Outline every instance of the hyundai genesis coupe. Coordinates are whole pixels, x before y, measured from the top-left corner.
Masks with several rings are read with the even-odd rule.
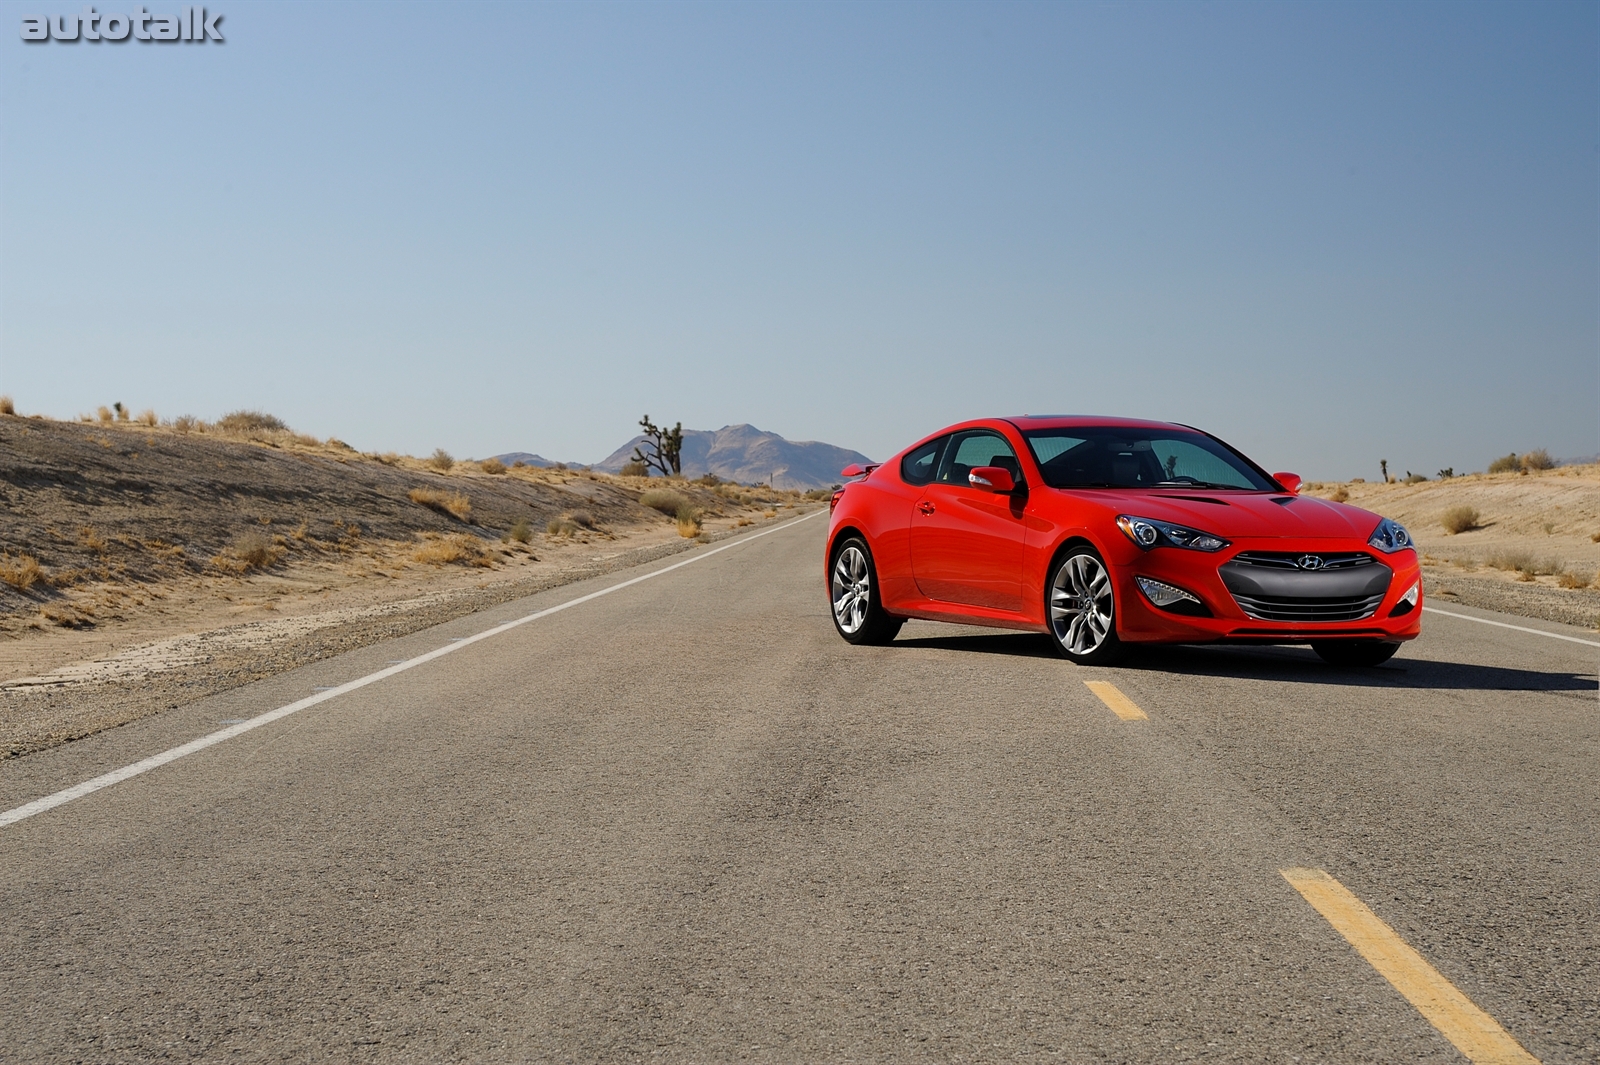
[[[931,435],[882,464],[844,469],[848,484],[834,493],[825,562],[834,623],[844,639],[857,644],[888,643],[908,617],[1049,633],[1062,655],[1080,664],[1107,665],[1133,644],[1186,643],[1309,644],[1325,661],[1338,665],[1378,665],[1420,632],[1422,589],[1419,561],[1407,531],[1396,522],[1356,507],[1298,494],[1299,476],[1269,473],[1216,437],[1180,424],[1078,416],[1031,416],[963,422]]]

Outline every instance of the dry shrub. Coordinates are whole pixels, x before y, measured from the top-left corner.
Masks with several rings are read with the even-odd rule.
[[[325,446],[331,449],[353,452],[356,451],[351,445],[337,438],[331,437],[326,442]]]
[[[521,469],[527,467],[527,463],[519,458],[511,464],[511,469]]]
[[[670,517],[676,517],[680,509],[688,505],[688,500],[680,493],[670,489],[650,489],[641,494],[639,501],[641,505],[658,511]]]
[[[702,531],[702,511],[686,503],[677,510],[675,515],[679,536],[686,538],[694,538],[700,535]]]
[[[412,502],[420,504],[442,513],[446,513],[463,522],[469,521],[472,509],[470,499],[463,493],[451,493],[429,488],[418,488],[409,491],[409,497]]]
[[[1600,543],[1600,532],[1596,532],[1591,534],[1590,538],[1592,542]]]
[[[380,454],[375,454],[372,456],[377,461],[383,464],[391,466],[397,465],[400,461],[400,455],[396,452],[391,451]]]
[[[440,447],[428,458],[424,461],[426,465],[442,472],[448,472],[455,464],[454,457]]]
[[[1521,456],[1520,465],[1524,471],[1541,471],[1553,469],[1556,465],[1546,449],[1540,448],[1528,452]]]
[[[1493,460],[1488,467],[1488,472],[1492,474],[1497,473],[1515,472],[1520,469],[1520,461],[1516,453],[1512,452],[1505,456]]]
[[[216,428],[227,433],[242,435],[264,432],[288,432],[288,425],[273,415],[258,410],[237,410],[224,415],[216,424]]]
[[[1560,587],[1567,589],[1578,589],[1587,587],[1592,583],[1600,585],[1600,575],[1592,582],[1588,577],[1569,571],[1565,571],[1560,574],[1558,581]]]
[[[1334,502],[1343,503],[1349,500],[1349,493],[1347,489],[1344,485],[1338,485],[1334,489],[1327,498]]]
[[[1417,474],[1407,471],[1405,478],[1403,479],[1403,483],[1410,485],[1420,483],[1427,482],[1428,478],[1425,475]]]
[[[159,419],[156,413],[153,409],[147,409],[139,414],[136,420],[139,424],[152,428],[156,427],[159,423]]]
[[[109,424],[113,422],[114,418],[113,412],[108,408],[104,406],[100,406],[97,410],[96,416],[99,422],[103,424]]]
[[[210,560],[213,567],[228,573],[243,574],[252,570],[268,568],[281,560],[287,552],[286,546],[277,538],[272,538],[259,531],[249,530],[239,536],[226,548]]]
[[[103,554],[108,549],[108,542],[98,534],[92,526],[81,526],[78,532],[79,542],[85,549]]]
[[[45,575],[36,558],[28,554],[20,554],[13,556],[8,552],[0,555],[0,580],[19,591],[26,592],[35,584],[45,579]]]
[[[583,509],[566,512],[562,517],[583,528],[592,530],[598,527],[596,519],[591,512]]]
[[[1454,535],[1477,528],[1480,517],[1479,512],[1474,507],[1462,505],[1450,508],[1444,512],[1441,518],[1441,523],[1448,534]]]
[[[14,416],[16,413],[14,402],[11,396],[7,395],[0,395],[0,415],[5,415]]]
[[[290,432],[287,437],[290,442],[303,447],[312,448],[319,448],[323,445],[320,440],[312,435]]]
[[[457,533],[445,536],[431,535],[419,546],[412,556],[414,561],[436,565],[457,563],[488,568],[494,566],[488,545],[478,538],[467,533]]]
[[[762,516],[765,518],[773,518],[777,516],[777,510],[770,507],[764,511]]]
[[[525,544],[531,542],[533,531],[531,523],[525,519],[519,519],[507,530],[504,540]]]
[[[746,517],[740,517],[736,522],[736,527],[745,527],[753,524],[752,520]]]
[[[500,475],[505,473],[507,468],[503,463],[493,457],[480,462],[480,468],[485,474],[496,475]]]
[[[619,476],[630,477],[649,477],[649,469],[644,462],[631,461],[624,464],[619,471]]]
[[[1532,581],[1536,576],[1557,574],[1564,570],[1564,566],[1558,561],[1549,559],[1543,560],[1536,559],[1531,552],[1518,550],[1508,550],[1495,553],[1484,560],[1488,566],[1506,571],[1516,571],[1519,575],[1519,580]]]
[[[567,537],[575,535],[581,530],[578,526],[566,518],[555,518],[546,523],[546,535],[553,537]]]
[[[171,427],[174,431],[185,435],[199,428],[200,424],[193,415],[180,415],[172,420]]]

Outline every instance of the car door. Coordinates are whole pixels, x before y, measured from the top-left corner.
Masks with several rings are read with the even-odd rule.
[[[1000,466],[1010,470],[1020,486],[1022,474],[1013,448],[999,433],[989,430],[971,430],[953,435],[943,450],[935,479],[926,485],[912,512],[910,544],[913,574],[919,591],[928,598],[944,602],[1010,611],[1020,611],[1020,584],[1024,537],[1022,496],[977,489],[968,484],[968,473],[978,466]]]

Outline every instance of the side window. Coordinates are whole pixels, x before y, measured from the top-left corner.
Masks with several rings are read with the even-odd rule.
[[[940,437],[908,453],[901,461],[900,468],[902,480],[911,485],[923,485],[932,481],[936,472],[941,451],[949,437]]]
[[[1022,480],[1020,466],[1013,450],[1003,437],[988,431],[973,431],[955,436],[947,449],[939,473],[941,483],[968,485],[968,475],[972,469],[983,466],[995,466],[1005,468],[1019,484]]]

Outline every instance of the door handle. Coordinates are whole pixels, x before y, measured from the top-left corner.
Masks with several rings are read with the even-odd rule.
[[[931,502],[925,501],[917,503],[917,508],[923,515],[929,515],[935,512],[935,507]]]

